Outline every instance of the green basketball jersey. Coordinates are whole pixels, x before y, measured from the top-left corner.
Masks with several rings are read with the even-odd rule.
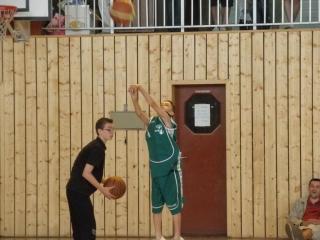
[[[177,127],[174,121],[172,119],[172,128],[167,128],[161,118],[157,116],[152,118],[149,123],[146,133],[146,139],[148,147],[149,152],[150,166],[151,170],[151,174],[152,178],[167,175],[170,171],[176,167],[178,160],[180,156],[180,150],[176,142],[176,129]]]

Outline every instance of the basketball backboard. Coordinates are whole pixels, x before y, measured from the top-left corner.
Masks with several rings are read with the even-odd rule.
[[[0,5],[12,5],[17,7],[17,11],[15,15],[15,19],[20,20],[49,20],[51,17],[51,0],[0,0]]]
[[[124,111],[122,112],[110,112],[110,116],[113,120],[115,129],[130,130],[130,129],[133,130],[133,129],[137,130],[141,129],[145,129],[145,127],[144,123],[140,119],[135,112]]]

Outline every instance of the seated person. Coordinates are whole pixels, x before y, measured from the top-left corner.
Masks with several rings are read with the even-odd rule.
[[[272,21],[272,15],[273,3],[272,1],[258,0],[256,2],[256,23],[271,23]],[[243,5],[245,4],[240,4],[239,8],[240,10],[240,15],[239,24],[244,24],[244,23],[248,24],[252,24],[254,16],[253,18],[254,13],[253,8],[253,0],[247,0],[246,5],[246,7]],[[252,29],[252,27],[244,26],[239,29],[245,30]],[[259,26],[256,28],[261,29],[265,29],[270,27],[267,26]],[[243,19],[245,19],[244,15],[246,15],[246,21]],[[277,7],[275,2],[275,8]],[[246,14],[245,12],[245,8],[246,8]]]
[[[309,181],[309,186],[308,190],[309,192],[308,196],[299,199],[295,202],[291,211],[288,218],[288,222],[286,225],[286,231],[288,236],[290,240],[320,240],[320,179],[314,178]]]

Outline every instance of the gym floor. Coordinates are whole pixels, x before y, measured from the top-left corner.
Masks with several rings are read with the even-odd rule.
[[[237,238],[218,237],[186,237],[183,239],[188,240],[242,240]],[[154,240],[154,238],[97,238],[97,240]],[[54,240],[71,240],[71,238],[36,238],[38,240],[49,240],[47,239]],[[15,240],[13,239],[20,240],[29,240],[36,239],[34,238],[2,238],[0,237],[1,240]],[[275,240],[271,238],[264,238],[266,239],[260,238],[253,238],[249,240]],[[171,240],[171,238],[166,238],[169,240]]]

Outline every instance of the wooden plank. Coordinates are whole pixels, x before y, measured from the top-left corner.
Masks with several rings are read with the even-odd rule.
[[[79,124],[81,121],[81,41],[80,37],[73,37],[69,39],[70,57],[70,117],[70,134],[71,140],[70,144],[71,150],[70,156],[71,154],[71,162],[70,166],[72,166],[78,155],[81,150],[81,131],[79,131]]]
[[[183,35],[172,35],[172,73],[171,80],[183,80],[183,39]]]
[[[14,188],[15,158],[14,145],[15,141],[14,134],[14,73],[13,44],[11,40],[4,40],[3,43],[3,58],[7,60],[3,62],[3,75],[5,92],[4,93],[4,105],[5,103],[4,112],[4,119],[5,123],[4,128],[5,129],[4,136],[5,141],[4,150],[4,189],[5,187],[4,204],[5,209],[4,214],[4,227],[3,236],[14,235],[14,219],[15,215],[14,208]]]
[[[159,104],[162,99],[159,98],[161,98],[159,89],[161,88],[160,79],[160,71],[161,73],[160,66],[160,36],[154,35],[156,36],[149,36],[149,64],[150,68],[149,73],[149,84],[150,94]],[[167,218],[165,219],[163,224],[163,231],[166,235],[168,231],[169,232],[170,232],[169,227],[170,229],[170,219],[168,224]],[[151,232],[153,234],[154,230],[153,218],[150,218],[150,222]],[[150,112],[151,116],[154,116],[158,114],[151,108],[150,107]],[[150,214],[152,217],[152,208],[150,208]],[[152,183],[152,179],[150,179],[150,187]]]
[[[128,236],[139,236],[139,215],[138,217],[139,210],[137,204],[139,201],[139,196],[138,192],[139,184],[139,177],[138,166],[139,162],[138,155],[138,141],[139,143],[138,134],[138,130],[132,130],[127,132],[127,140],[128,144],[127,149],[128,169],[127,188],[128,210]],[[126,40],[127,48],[126,58],[127,60],[127,76],[131,76],[127,80],[127,90],[129,85],[133,84],[137,84],[138,80],[138,68],[137,61],[138,55],[137,36],[127,36]],[[134,110],[130,95],[127,96],[128,111],[134,111]]]
[[[15,147],[14,145],[15,153],[15,177],[14,179],[15,183],[14,187],[15,195],[15,232],[15,236],[25,236],[25,224],[26,226],[25,217],[25,208],[25,195],[26,191],[25,186],[26,177],[25,172],[26,169],[25,164],[25,157],[26,151],[25,146],[26,142],[25,141],[26,137],[25,130],[26,111],[25,104],[25,57],[24,42],[15,42],[14,45],[14,84],[15,98],[14,102],[15,134]]]
[[[4,166],[5,160],[4,162],[5,157],[4,152],[5,152],[4,147],[5,140],[4,135],[4,130],[5,132],[4,125],[4,95],[4,90],[5,92],[3,75],[1,74],[0,75],[0,195],[3,196],[5,195],[4,180]],[[0,235],[1,237],[4,227],[4,214],[5,210],[4,203],[4,197],[0,197]],[[2,52],[3,47],[3,43],[1,40],[0,45],[0,73],[4,73],[3,72],[3,65],[2,67],[3,59],[3,50]]]
[[[302,195],[308,195],[308,187],[309,181],[313,175],[313,163],[312,159],[313,155],[312,138],[312,123],[313,119],[312,112],[312,102],[313,100],[312,95],[313,91],[312,86],[312,32],[310,31],[302,31],[301,34],[301,71],[300,75],[301,83],[301,183]]]
[[[184,69],[183,54],[184,50],[183,49],[183,36],[181,35],[173,35],[172,38],[172,47],[171,49],[172,63],[171,79],[165,78],[170,76],[169,75],[165,75],[161,85],[162,88],[162,83],[169,80],[179,81],[184,80],[183,77],[183,70],[182,72],[180,71]],[[166,206],[163,211],[162,218],[163,221],[162,226],[163,235],[165,236],[169,236],[173,234],[173,227],[172,216],[170,212]],[[168,86],[166,82],[163,87],[166,86],[166,89],[163,90],[168,93],[166,93],[167,97],[165,98],[160,98],[163,99],[172,99],[172,95],[173,89]],[[167,47],[169,47],[168,44]],[[168,74],[170,73],[169,71]]]
[[[211,50],[207,50],[207,54],[213,54],[213,56],[207,56],[207,60],[211,60],[214,62],[206,62],[207,69],[214,64],[217,65],[212,69],[216,69],[214,78],[217,82],[221,82],[226,80],[229,76],[229,34],[218,34],[215,39],[216,47]],[[233,70],[236,78],[231,81],[236,81],[235,86],[237,88],[236,91],[239,89],[237,85],[239,80],[239,64],[237,60],[236,62],[237,66]],[[227,100],[226,109],[226,122],[228,122],[231,116],[229,115],[231,107],[228,100]],[[227,172],[226,174],[227,180],[230,176],[230,169],[232,165],[229,160],[226,163]],[[226,86],[226,99],[231,99],[230,98],[231,94]],[[230,187],[227,182],[227,196],[231,195],[229,191]],[[231,224],[230,218],[228,218],[228,211],[227,213],[227,224]],[[226,131],[227,137],[229,133],[229,127]],[[228,152],[229,146],[226,148],[228,149],[226,154],[230,156]],[[230,206],[230,201],[229,203],[227,199],[227,206]],[[239,110],[239,108],[235,107],[235,111]],[[209,79],[208,75],[205,79]],[[211,76],[211,81],[213,78]]]
[[[240,54],[241,52],[240,61],[240,77],[241,105],[240,109],[241,113],[240,121],[241,121],[241,165],[241,180],[242,188],[241,186],[242,201],[242,237],[253,237],[253,199],[252,186],[253,182],[252,161],[252,95],[252,78],[251,59],[252,55],[251,50],[251,46],[252,42],[251,37],[251,33],[242,33],[240,36]]]
[[[320,147],[319,149],[320,143],[320,88],[320,32],[318,31],[314,31],[313,34],[313,176],[315,177],[320,176]]]
[[[289,204],[288,186],[289,188],[288,177],[289,166],[288,151],[288,36],[286,32],[277,32],[276,35],[276,64],[277,68],[276,75],[276,88],[277,96],[276,97],[277,111],[277,172],[282,173],[277,175],[277,214],[278,230],[277,235],[282,238],[287,237],[284,227],[287,221],[287,217],[289,210],[288,208]]]
[[[139,236],[144,237],[150,236],[150,192],[149,165],[148,150],[145,139],[145,131],[139,131],[139,207]],[[148,37],[139,35],[138,38],[138,83],[144,87],[145,89],[149,89],[148,77],[149,75],[149,69],[148,58],[145,57],[148,56]],[[147,115],[149,115],[149,108],[147,104],[141,98],[140,104],[143,111],[146,111]]]
[[[103,73],[103,51],[100,50],[103,49],[103,38],[94,36],[92,39],[92,43],[93,51],[92,49],[93,67],[93,87],[92,85],[93,91],[93,124],[100,118],[104,116],[104,98],[103,94],[104,90]],[[104,208],[104,202],[105,198],[103,194],[100,193],[100,191],[96,191],[94,195],[94,199],[93,203],[94,207],[94,211],[96,222],[96,236],[104,236],[105,234],[104,227],[105,229]],[[92,135],[95,136],[97,135],[94,126]]]
[[[116,111],[124,111],[124,107],[126,103],[126,88],[127,84],[126,67],[126,41],[125,36],[115,36],[115,71],[116,107]],[[116,137],[116,175],[121,177],[127,180],[127,148],[126,144],[127,140],[127,135],[125,130],[117,130],[115,137]],[[124,196],[116,201],[116,236],[127,236],[127,231],[128,227],[127,222],[127,195]]]
[[[65,236],[70,235],[69,210],[66,197],[66,190],[65,188],[70,175],[70,136],[71,138],[70,129],[70,89],[70,68],[74,67],[70,66],[69,45],[69,38],[65,37],[59,39],[58,43],[59,51],[59,137],[60,169],[60,235]],[[74,126],[77,126],[77,131],[79,131],[81,120]]]
[[[160,36],[156,35],[152,36],[149,36],[149,84],[150,94],[159,104],[161,100],[160,93],[159,88],[160,90]],[[153,116],[157,114],[151,107],[150,110],[150,114]]]
[[[207,79],[206,72],[207,74],[206,68],[207,70],[207,66],[206,57],[207,59],[206,52],[207,51],[206,46],[207,39],[206,38],[206,34],[196,34],[195,37],[195,80],[205,80]],[[186,68],[189,66],[185,66]]]
[[[3,59],[7,59],[2,63],[3,67],[4,93],[4,158],[4,167],[3,165],[4,177],[3,181],[5,190],[4,193],[4,211],[3,228],[2,235],[7,236],[14,235],[14,170],[15,166],[14,163],[15,159],[14,154],[14,91],[14,80],[13,75],[14,71],[13,64],[13,44],[12,39],[7,39],[3,41]]]
[[[82,146],[84,146],[91,141],[93,137],[92,134],[93,125],[92,116],[92,41],[91,37],[87,36],[85,37],[81,37],[81,63],[82,85]]]
[[[59,208],[60,204],[59,179],[59,91],[58,68],[58,42],[57,38],[48,38],[48,144],[49,166],[49,236],[59,236]]]
[[[29,60],[25,62],[26,70],[26,115],[26,236],[36,236],[37,232],[37,228],[36,224],[37,218],[37,171],[37,124],[37,102],[36,79],[36,59],[35,38],[30,38],[28,42],[25,46],[25,58]]]
[[[168,90],[169,86],[168,82],[172,80],[172,42],[171,35],[161,35],[161,51],[160,55],[161,63],[160,61],[161,69],[160,68],[161,76],[161,99],[171,99],[172,97],[172,92],[168,92],[171,90]]]
[[[265,110],[265,114],[264,118],[265,124],[265,163],[265,211],[265,229],[267,237],[277,237],[277,198],[276,200],[277,192],[277,160],[276,145],[277,141],[276,137],[277,133],[276,100],[276,76],[275,53],[275,33],[265,33],[264,38],[265,38],[264,42],[265,44],[264,49],[265,55],[264,59],[265,93],[265,102],[264,106]]]
[[[218,79],[220,80],[224,80],[228,79],[229,75],[228,70],[228,43],[229,39],[228,38],[228,34],[224,34],[224,33],[218,35],[218,50],[219,48],[218,57]]]
[[[195,78],[195,38],[193,34],[187,34],[189,35],[184,35],[183,44],[183,50],[184,54],[183,59],[183,71],[184,69],[183,76],[184,76],[183,79],[186,80],[194,80]]]
[[[227,89],[230,95],[230,119],[227,123],[227,133],[227,162],[230,162],[230,167],[227,168],[227,178],[227,220],[228,236],[233,237],[237,237],[241,236],[241,214],[242,216],[241,207],[241,166],[240,131],[240,90],[240,60],[239,56],[240,52],[240,38],[239,33],[232,33],[230,36],[230,42],[229,55],[230,63],[229,67],[230,77],[230,82]]]
[[[92,59],[92,40],[91,36],[81,36],[81,72],[82,80],[81,84],[82,92],[81,90],[82,112],[82,138],[81,136],[82,142],[82,147],[86,146],[90,142],[91,142],[93,138],[92,133],[93,129],[92,108],[93,97],[92,94],[92,64],[93,66]],[[91,201],[93,201],[93,196],[91,196]]]
[[[174,45],[174,39],[169,35],[161,35],[161,41],[160,64],[160,69],[161,77],[160,79],[161,99],[172,99],[172,89],[169,89],[169,84],[167,83],[173,79],[173,61],[177,61],[176,64],[179,64],[179,60],[182,66],[183,61],[177,52],[177,57],[173,60],[173,54],[172,47],[178,47],[178,51],[180,51],[180,46]],[[163,218],[162,216],[164,226],[163,229],[163,234],[166,236],[171,236],[173,233],[172,217],[168,209],[164,207],[163,214]],[[183,80],[178,78],[182,76],[180,74],[176,75],[177,80]],[[152,230],[152,235],[154,232]]]
[[[217,80],[218,78],[218,34],[214,33],[208,33],[207,36],[207,60],[207,79],[212,81],[213,80]]]
[[[48,101],[48,96],[47,91],[48,87],[47,82],[47,65],[47,39],[43,38],[36,38],[36,48],[37,54],[36,58],[37,74],[37,155],[38,159],[37,172],[37,217],[37,234],[40,236],[48,236],[48,168]]]
[[[252,60],[255,65],[252,69],[252,119],[253,143],[254,141],[252,152],[253,150],[253,199],[254,203],[253,212],[254,230],[253,228],[254,237],[265,237],[265,206],[264,204],[265,200],[264,187],[265,189],[264,174],[265,169],[264,154],[264,93],[264,77],[263,73],[264,68],[263,61],[264,55],[263,40],[264,36],[263,33],[257,32],[252,34]],[[225,73],[224,77],[228,75]],[[222,78],[221,74],[218,75]],[[221,66],[219,62],[219,67]]]
[[[171,76],[173,81],[183,80],[183,71],[184,67],[183,63],[183,36],[181,35],[173,35],[172,38],[172,50],[171,48],[172,54],[172,74]],[[162,226],[163,234],[164,236],[168,236],[172,235],[173,231],[172,218],[171,214],[167,208],[164,208],[163,213],[163,218],[162,216],[163,221]],[[169,89],[167,86],[167,92],[168,90],[167,97],[168,99],[172,99],[172,93],[173,89]],[[194,69],[196,75],[196,73],[197,69],[196,71],[197,66],[195,65],[195,69]],[[195,64],[196,64],[196,60],[195,59]]]
[[[300,161],[300,123],[300,81],[300,47],[296,47],[300,45],[300,39],[299,32],[290,32],[288,38],[289,36],[289,44],[288,48],[289,60],[289,102],[289,158],[290,162],[289,169],[289,206],[291,210],[294,202],[301,196],[300,169],[301,166]]]
[[[81,121],[81,97],[82,99],[81,92],[81,85],[82,81],[81,76],[81,41],[80,37],[73,37],[69,39],[70,57],[70,112],[71,116],[70,120],[71,136],[71,144],[70,142],[71,150],[71,156],[69,169],[71,165],[72,166],[78,154],[81,150],[82,141],[81,140],[81,131],[79,131],[79,124]],[[70,169],[67,170],[70,171]]]
[[[105,102],[104,106],[106,115],[111,111],[115,111],[115,61],[114,57],[115,53],[114,44],[114,36],[108,36],[104,38],[104,94]],[[105,200],[105,236],[116,236],[116,208],[115,201]],[[105,175],[106,177],[115,175],[116,164],[115,159],[115,135],[112,140],[107,143],[106,159],[105,166]]]

